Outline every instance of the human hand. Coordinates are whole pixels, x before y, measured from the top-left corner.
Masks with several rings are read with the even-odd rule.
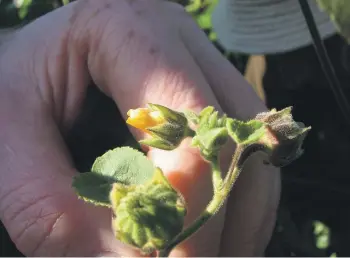
[[[18,31],[0,46],[0,183],[0,217],[11,237],[21,252],[28,256],[93,256],[97,255],[138,256],[137,252],[116,241],[111,230],[111,214],[109,210],[91,206],[77,199],[71,186],[72,178],[77,172],[73,165],[63,137],[78,116],[88,83],[92,80],[106,95],[111,96],[124,116],[129,109],[144,106],[148,103],[158,103],[179,110],[186,108],[198,111],[210,104],[232,117],[247,119],[266,109],[250,87],[233,67],[210,43],[204,34],[179,5],[159,0],[98,0],[79,0],[46,15]],[[261,157],[257,154],[246,166],[225,207],[193,237],[179,246],[172,254],[179,256],[248,256],[261,255],[268,241],[274,224],[275,212],[279,197],[279,171],[263,165]],[[184,142],[179,149],[169,152],[151,149],[148,153],[149,157],[164,170],[172,184],[182,192],[188,205],[187,223],[192,221],[200,213],[212,196],[210,168],[197,151]],[[228,148],[223,154],[223,163],[228,162],[233,151]],[[131,129],[137,139],[143,138],[141,134]]]

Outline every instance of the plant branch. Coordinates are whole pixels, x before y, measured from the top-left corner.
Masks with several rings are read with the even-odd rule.
[[[212,180],[214,193],[216,193],[221,187],[223,182],[222,175],[218,158],[217,159],[211,162],[212,174]]]
[[[158,257],[168,257],[172,249],[195,233],[210,219],[217,213],[224,203],[235,183],[236,182],[245,162],[250,156],[250,155],[256,151],[261,150],[260,145],[256,144],[247,146],[245,145],[238,145],[232,159],[231,164],[225,179],[221,187],[214,192],[213,198],[210,202],[206,208],[198,218],[192,224],[173,239],[166,249],[160,251]]]

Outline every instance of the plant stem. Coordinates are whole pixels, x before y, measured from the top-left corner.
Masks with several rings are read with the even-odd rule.
[[[176,237],[175,238],[166,249],[160,251],[159,253],[159,257],[168,257],[172,249],[176,247],[177,245],[185,240],[193,234],[205,224],[215,213],[218,209],[216,208],[221,206],[221,199],[214,195],[214,197],[210,203],[208,205],[205,210],[200,216],[200,217],[195,220],[193,224],[191,224],[188,228],[183,231]]]
[[[184,135],[187,137],[191,137],[191,138],[195,136],[196,134],[196,132],[189,127],[187,127],[186,126]]]
[[[215,159],[217,160],[211,162],[212,174],[212,180],[214,192],[215,193],[222,187],[223,179],[222,180],[222,175],[218,159]]]
[[[198,218],[187,228],[175,237],[166,249],[160,251],[158,257],[168,257],[172,249],[185,240],[193,234],[197,232],[203,225],[217,213],[224,203],[236,181],[242,169],[245,162],[253,152],[261,149],[259,148],[253,148],[260,145],[254,144],[252,145],[238,145],[232,159],[230,167],[225,179],[221,187],[214,192],[213,199],[209,203],[206,208]],[[215,177],[216,178],[213,174],[213,182]]]

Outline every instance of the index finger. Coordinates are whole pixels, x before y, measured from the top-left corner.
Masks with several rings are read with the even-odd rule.
[[[89,69],[93,78],[103,90],[113,97],[121,112],[125,116],[128,110],[144,106],[148,103],[157,103],[177,110],[190,109],[198,111],[209,105],[221,109],[201,71],[182,42],[172,18],[181,19],[188,16],[183,9],[173,5],[163,4],[147,6],[144,1],[137,1],[132,6],[125,4],[122,14],[116,19],[111,18],[103,34],[91,38],[89,47],[99,46],[89,60]],[[202,158],[197,150],[190,148],[185,142],[178,149],[168,152],[151,149],[149,154],[156,164],[162,168],[174,186],[182,192],[188,205],[187,224],[197,217],[203,210],[212,197],[212,192],[210,166]],[[173,255],[188,256],[209,256],[218,254],[223,223],[224,208],[220,213],[214,218],[193,237],[176,249]],[[99,5],[91,2],[92,6],[85,17],[89,17],[92,9]],[[138,7],[143,13],[142,20],[136,16]],[[138,139],[142,138],[142,135],[133,131]],[[170,17],[163,17],[154,13],[169,15]],[[120,23],[127,23],[128,27],[120,26]],[[108,10],[104,15],[108,16]],[[131,20],[130,16],[136,18]]]

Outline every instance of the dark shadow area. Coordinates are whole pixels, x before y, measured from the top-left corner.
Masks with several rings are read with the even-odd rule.
[[[289,53],[278,55],[271,55],[266,57],[267,69],[263,82],[266,91],[268,107],[280,109],[289,106],[293,106],[293,115],[296,121],[302,121],[307,125],[311,125],[312,129],[304,144],[305,153],[301,158],[290,165],[282,169],[282,197],[277,225],[272,239],[266,253],[269,256],[328,256],[334,252],[339,256],[350,256],[350,248],[348,244],[350,229],[349,217],[350,213],[350,174],[348,170],[348,163],[350,151],[350,129],[343,120],[340,112],[320,66],[314,48],[310,46]],[[350,97],[349,52],[349,48],[340,36],[333,36],[324,42],[347,97]],[[316,220],[321,221],[330,227],[330,246],[324,250],[316,249],[312,222]]]

